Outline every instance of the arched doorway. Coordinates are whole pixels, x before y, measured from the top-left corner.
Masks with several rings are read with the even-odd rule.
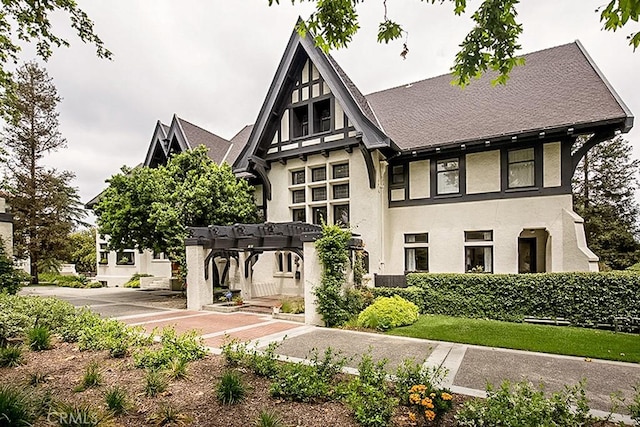
[[[549,232],[545,229],[541,229],[530,228],[523,229],[518,238],[518,273],[539,273],[547,271],[547,242],[549,238]]]

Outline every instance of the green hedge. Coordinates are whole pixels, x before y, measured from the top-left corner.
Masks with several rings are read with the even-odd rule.
[[[422,313],[438,314],[467,317],[485,318],[508,321],[521,321],[526,317],[551,318],[564,318],[577,326],[593,326],[601,323],[614,324],[614,317],[640,317],[640,274],[631,272],[608,272],[604,273],[551,273],[527,274],[409,274],[407,280],[408,288],[374,288],[375,296],[398,295],[417,304]]]

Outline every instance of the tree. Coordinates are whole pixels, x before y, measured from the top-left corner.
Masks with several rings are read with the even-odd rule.
[[[587,153],[578,166],[573,180],[574,202],[574,210],[585,219],[585,232],[588,244],[606,266],[617,270],[627,268],[640,260],[640,244],[638,240],[638,206],[634,199],[638,183],[638,173],[640,169],[640,160],[632,160],[631,156],[632,148],[629,142],[621,137],[617,137],[611,140],[598,144]]]
[[[67,143],[58,130],[58,115],[56,108],[60,99],[49,75],[35,63],[27,63],[16,71],[16,81],[11,90],[4,94],[3,99],[6,125],[1,139],[9,150],[8,173],[3,184],[14,219],[14,252],[18,258],[29,257],[32,282],[37,284],[39,267],[46,265],[55,265],[55,261],[60,259],[60,253],[66,241],[66,237],[85,216],[77,190],[68,184],[75,176],[70,172],[44,168],[41,163],[45,154],[64,147]]]
[[[498,75],[493,82],[505,85],[512,68],[525,62],[515,55],[520,48],[518,39],[524,27],[516,21],[518,0],[482,0],[480,6],[472,16],[475,25],[462,42],[461,49],[456,55],[452,71],[457,85],[464,86],[488,70],[498,71]],[[365,0],[308,0],[316,3],[316,10],[307,20],[299,23],[298,28],[299,33],[304,36],[309,32],[313,33],[315,44],[325,50],[342,48],[348,45],[359,28],[357,6]],[[600,15],[604,30],[615,31],[623,27],[631,20],[637,22],[640,14],[640,1],[611,0],[607,5],[596,10]],[[389,19],[387,15],[387,0],[382,0],[385,12],[378,31],[378,42],[387,42],[400,38],[406,33],[402,25]],[[448,0],[454,4],[454,13],[459,16],[467,10],[467,0]],[[640,44],[640,32],[634,32],[627,37],[635,50]],[[438,3],[443,4],[446,0],[420,0],[432,4]],[[270,5],[279,4],[281,0],[268,0]],[[408,49],[405,43],[401,56],[406,56]],[[295,4],[296,0],[290,0]]]
[[[19,291],[23,278],[19,271],[15,269],[13,262],[6,254],[3,240],[0,236],[0,293],[5,292],[9,294],[14,294]]]
[[[252,189],[245,180],[236,178],[228,164],[216,165],[207,155],[207,149],[201,146],[193,150],[173,156],[166,165],[157,168],[139,167],[132,169],[122,167],[122,173],[112,176],[109,181],[109,186],[102,195],[95,209],[100,235],[109,235],[109,247],[113,250],[122,250],[130,248],[147,249],[168,254],[173,261],[183,263],[184,245],[188,226],[229,225],[239,222],[250,223],[257,219],[257,210],[252,194]]]
[[[96,273],[96,229],[92,227],[82,230],[73,232],[68,235],[66,239],[65,251],[60,260],[68,263],[75,264],[76,270],[81,273]]]
[[[72,27],[83,42],[95,45],[97,56],[101,58],[111,58],[111,52],[105,48],[103,42],[94,31],[93,23],[85,12],[78,7],[75,0],[46,0],[42,1],[22,0],[4,0],[2,4],[2,13],[0,13],[0,87],[8,88],[12,83],[12,75],[5,68],[8,62],[17,62],[21,48],[19,42],[35,42],[37,55],[46,61],[53,54],[53,47],[70,46],[69,42],[53,33],[50,15],[65,13],[69,17]]]

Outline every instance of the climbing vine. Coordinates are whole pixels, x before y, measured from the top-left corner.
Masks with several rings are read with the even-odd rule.
[[[324,225],[321,237],[314,243],[323,269],[320,285],[316,287],[315,291],[318,307],[318,312],[327,326],[331,327],[343,324],[349,319],[350,314],[347,308],[348,304],[343,291],[343,285],[345,284],[347,267],[350,261],[349,257],[348,244],[352,233],[335,225]]]

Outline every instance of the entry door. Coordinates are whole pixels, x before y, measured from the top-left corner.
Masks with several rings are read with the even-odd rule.
[[[537,272],[537,262],[536,258],[537,238],[519,238],[518,245],[518,273],[533,273]]]

